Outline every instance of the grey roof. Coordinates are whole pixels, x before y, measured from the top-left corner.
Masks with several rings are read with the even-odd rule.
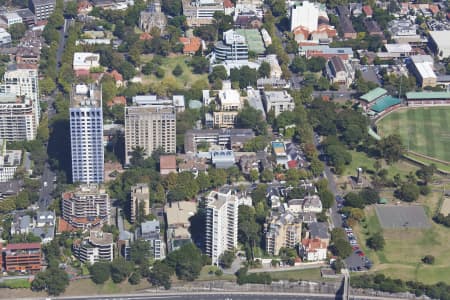
[[[41,238],[41,240],[46,239],[53,239],[54,235],[54,231],[55,227],[53,226],[47,226],[45,227],[37,227],[33,229],[33,235],[34,235]]]
[[[131,232],[127,231],[121,231],[119,234],[118,239],[121,240],[132,240],[133,238],[133,234]]]
[[[155,220],[151,220],[153,221],[147,221],[142,223],[141,226],[141,231],[144,235],[144,233],[155,232],[159,232],[160,230],[160,225],[159,221]]]
[[[342,71],[346,71],[344,64],[341,58],[337,56],[333,56],[332,58],[331,56],[330,62],[336,74],[337,73]]]
[[[321,222],[314,222],[310,224],[309,225],[309,229],[311,237],[312,238],[329,239],[330,237],[330,235],[328,231],[328,227],[327,223]]]
[[[31,217],[29,215],[25,215],[19,219],[19,225],[20,229],[27,229],[30,225],[31,221]]]

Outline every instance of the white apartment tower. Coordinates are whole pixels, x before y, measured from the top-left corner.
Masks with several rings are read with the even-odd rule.
[[[150,156],[155,149],[162,148],[167,153],[176,153],[176,108],[172,105],[135,105],[125,107],[125,138],[126,164],[130,164],[130,160],[132,156],[133,149],[137,147],[142,147],[145,151],[146,157]]]
[[[24,96],[31,99],[35,115],[36,127],[38,126],[39,122],[40,114],[39,87],[38,70],[34,68],[27,67],[23,67],[19,65],[10,65],[4,74],[3,83],[1,87],[2,92],[7,93],[15,94],[17,96]]]
[[[220,256],[227,250],[234,250],[237,246],[238,224],[238,211],[239,201],[237,197],[228,193],[218,192],[213,200],[212,198],[207,206],[206,213],[206,237],[205,241],[206,247],[206,254],[212,258],[212,265],[218,265]]]
[[[95,183],[101,183],[104,179],[104,158],[103,135],[102,98],[101,85],[91,84],[81,84],[73,86],[70,101],[70,123],[71,145],[72,169],[72,182]]]
[[[19,141],[24,140],[29,141],[34,139],[36,135],[37,125],[36,115],[32,100],[27,97],[18,97],[14,94],[4,94],[0,93],[0,139],[8,141]]]

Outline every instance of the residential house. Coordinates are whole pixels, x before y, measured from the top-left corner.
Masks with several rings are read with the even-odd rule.
[[[183,54],[188,55],[193,55],[199,51],[201,48],[202,50],[202,40],[198,37],[196,37],[194,36],[189,38],[185,37],[180,37],[179,40],[183,45]]]
[[[176,155],[161,155],[160,158],[160,174],[163,175],[167,175],[171,173],[177,173]]]
[[[328,245],[324,242],[319,239],[312,239],[306,238],[308,239],[303,239],[301,244],[300,251],[299,251],[302,258],[305,261],[311,262],[316,261],[321,261],[326,260],[327,256],[327,249]]]
[[[336,83],[344,86],[348,88],[353,82],[355,74],[354,70],[350,64],[346,61],[343,61],[339,56],[334,56],[328,61],[327,70],[328,76],[332,84]]]

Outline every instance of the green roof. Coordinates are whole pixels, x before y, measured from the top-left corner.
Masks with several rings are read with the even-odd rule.
[[[385,198],[380,198],[378,202],[380,204],[387,204],[388,202],[389,201]]]
[[[371,102],[377,99],[386,94],[387,94],[387,90],[386,90],[382,88],[378,87],[361,96],[360,99],[364,100],[368,102]]]
[[[401,99],[390,96],[386,96],[377,100],[373,106],[372,105],[371,110],[376,112],[379,113],[390,107],[401,103]]]
[[[406,94],[406,98],[409,100],[425,100],[440,99],[444,100],[450,99],[450,92],[409,92],[407,93]]]
[[[249,51],[252,51],[258,54],[261,54],[265,52],[265,49],[261,34],[260,34],[259,30],[255,29],[235,29],[236,33],[245,37],[248,45]]]

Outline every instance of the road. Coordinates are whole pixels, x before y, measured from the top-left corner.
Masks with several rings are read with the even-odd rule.
[[[283,267],[275,267],[251,269],[248,270],[248,273],[272,272],[276,272],[291,271],[297,270],[314,269],[322,267],[327,266],[327,264],[322,262],[317,262],[319,263],[305,263],[301,265],[297,266]]]
[[[167,293],[161,290],[161,292],[143,295],[141,294],[106,296],[94,296],[72,297],[59,297],[56,299],[79,300],[93,299],[98,300],[102,299],[115,300],[134,300],[157,299],[168,299],[191,300],[273,300],[271,299],[290,300],[310,299],[321,300],[336,299],[336,295],[326,294],[289,293],[253,292],[246,293],[244,292],[235,293],[231,292],[226,293],[222,292],[194,293]]]
[[[41,189],[39,194],[39,198],[38,205],[40,210],[47,210],[48,206],[51,205],[53,197],[52,198],[52,193],[55,188],[54,180],[56,173],[51,170],[50,165],[46,162],[41,179]],[[65,36],[68,28],[68,24],[70,24],[70,20],[65,19],[64,27],[60,31],[60,41],[59,46],[56,54],[57,64],[56,66],[58,72],[60,67],[62,56],[64,50],[66,41]],[[48,106],[47,114],[49,123],[50,125],[50,121],[56,113],[54,107],[54,103],[56,95],[56,90],[53,94],[46,98]]]

